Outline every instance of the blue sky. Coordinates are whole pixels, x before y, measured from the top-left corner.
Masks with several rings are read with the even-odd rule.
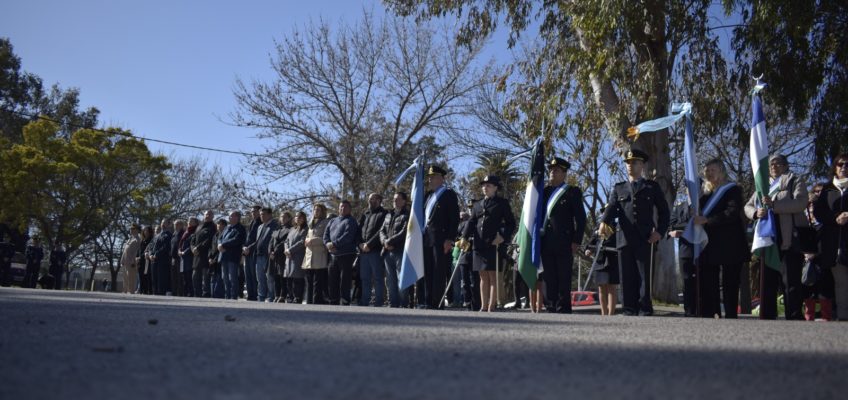
[[[17,0],[4,4],[0,13],[0,35],[10,38],[16,54],[22,59],[24,70],[39,75],[48,86],[58,82],[63,88],[76,87],[80,89],[82,107],[94,106],[101,110],[101,124],[129,129],[139,136],[253,153],[262,151],[262,146],[252,130],[227,125],[228,114],[234,110],[233,83],[238,76],[247,80],[271,78],[269,56],[275,39],[280,39],[311,19],[322,18],[332,23],[342,20],[353,22],[361,17],[363,10],[372,10],[378,15],[383,13],[383,5],[378,0],[248,1],[174,1],[152,0],[140,2],[93,0],[71,2],[54,0]],[[184,157],[200,155],[228,170],[239,171],[243,157],[183,148],[148,142],[152,150]],[[486,54],[509,54],[503,39],[492,43]]]

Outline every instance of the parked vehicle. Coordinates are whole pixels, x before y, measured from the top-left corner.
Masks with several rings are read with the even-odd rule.
[[[599,304],[598,296],[597,292],[589,291],[574,291],[571,293],[572,299],[572,307],[577,306],[586,306]]]

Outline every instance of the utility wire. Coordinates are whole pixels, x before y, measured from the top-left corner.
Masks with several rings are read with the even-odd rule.
[[[206,147],[157,139],[134,135],[130,133],[122,131],[113,131],[97,128],[91,128],[71,123],[67,123],[48,117],[41,115],[36,115],[19,111],[13,111],[11,112],[31,119],[39,119],[52,122],[59,124],[64,124],[77,129],[89,129],[111,135],[116,135],[169,145],[222,153],[252,157],[272,157],[267,154],[260,154]]]

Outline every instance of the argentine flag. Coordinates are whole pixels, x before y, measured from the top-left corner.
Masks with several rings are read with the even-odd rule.
[[[543,270],[541,259],[541,231],[545,217],[545,200],[543,195],[545,168],[544,151],[541,138],[539,138],[534,145],[531,156],[531,164],[517,236],[517,242],[519,246],[518,269],[524,281],[531,290],[535,288],[538,276]]]
[[[750,158],[758,200],[769,193],[769,183],[768,164],[769,158],[768,141],[764,116],[760,99],[757,95],[758,91],[762,89],[764,85],[757,85],[754,90],[752,106],[752,126],[750,136]],[[779,271],[781,266],[777,247],[774,242],[775,230],[772,210],[768,209],[766,217],[758,219],[755,225],[752,252],[758,253],[768,267]]]
[[[414,161],[413,166],[415,170],[415,175],[411,192],[411,197],[412,201],[402,262],[399,283],[399,289],[403,290],[413,285],[424,276],[423,235],[425,221],[424,218],[424,189],[423,185],[424,175],[424,167],[420,156]]]

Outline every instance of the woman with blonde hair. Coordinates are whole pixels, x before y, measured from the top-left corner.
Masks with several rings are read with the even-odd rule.
[[[695,224],[703,226],[708,238],[708,242],[701,252],[697,261],[698,297],[697,308],[701,317],[712,318],[721,316],[721,304],[724,304],[724,318],[737,318],[737,311],[739,295],[740,273],[742,265],[749,260],[750,255],[745,234],[745,222],[743,215],[744,202],[741,187],[728,180],[725,164],[719,159],[713,159],[707,162],[703,170],[704,181],[702,194],[699,200],[701,214],[693,218]]]
[[[313,205],[312,218],[309,223],[306,237],[304,241],[305,247],[305,252],[301,268],[304,270],[306,279],[306,296],[307,304],[325,304],[327,287],[329,256],[328,251],[323,241],[324,232],[329,222],[327,215],[327,209],[325,205],[318,203]]]

